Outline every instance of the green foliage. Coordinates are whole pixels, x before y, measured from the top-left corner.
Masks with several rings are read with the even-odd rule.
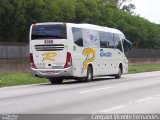
[[[129,73],[138,73],[145,72],[158,71],[160,70],[160,65],[158,64],[145,64],[147,65],[143,64],[145,65],[130,65],[129,68]]]
[[[32,84],[47,83],[48,83],[48,80],[44,78],[39,78],[33,77],[32,78],[31,73],[8,73],[6,74],[0,74],[0,89],[1,87],[12,86],[23,85]],[[151,64],[149,65],[130,65],[129,68],[129,73],[137,73],[144,72],[155,71],[159,71],[160,69],[160,65],[158,64]]]
[[[90,23],[120,29],[125,34],[127,38],[133,42],[134,47],[141,48],[156,48],[156,49],[160,48],[160,25],[152,23],[147,20],[136,15],[132,14],[135,7],[132,3],[127,5],[123,3],[129,0],[1,0],[0,9],[0,42],[28,42],[29,27],[32,23],[39,22],[63,22],[86,23]]]

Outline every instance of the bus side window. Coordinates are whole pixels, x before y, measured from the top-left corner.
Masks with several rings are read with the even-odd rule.
[[[120,34],[114,34],[114,36],[115,48],[119,49],[122,53],[123,52],[122,47],[121,41],[119,35]]]
[[[105,32],[99,32],[100,46],[102,48],[108,48],[109,46],[109,44],[107,40],[106,41],[106,36]]]
[[[124,52],[126,56],[128,55],[128,51],[132,49],[132,44],[129,40],[125,39],[123,39],[122,42],[123,42]]]
[[[108,44],[109,49],[110,48],[114,48],[116,46],[114,46],[113,33],[106,32],[105,35],[106,33],[106,40]]]
[[[114,33],[105,32],[101,32],[99,33],[100,37],[100,44],[101,48],[114,48],[113,34]]]
[[[75,44],[81,47],[83,47],[83,42],[82,29],[80,28],[72,28],[73,39]]]

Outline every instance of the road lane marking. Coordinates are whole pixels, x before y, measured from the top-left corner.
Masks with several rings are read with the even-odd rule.
[[[111,112],[117,110],[122,109],[128,106],[126,105],[122,105],[114,107],[107,109],[106,109],[100,112],[102,113],[106,113]]]
[[[149,97],[135,101],[139,103],[140,102],[148,101],[149,100],[153,99],[153,97]]]
[[[87,93],[99,91],[108,89],[112,89],[114,87],[108,87],[104,88],[101,88],[89,90],[79,92],[79,94]]]
[[[155,95],[156,97],[160,97],[160,93],[159,95]]]
[[[19,94],[24,93],[22,94],[26,93],[33,92],[33,90],[25,90],[21,91],[12,92],[8,91],[10,92],[0,93],[1,94],[5,95],[12,94]]]
[[[38,83],[40,84],[35,84],[25,85],[11,86],[4,87],[0,88],[0,90],[3,89],[1,90],[5,89],[9,90],[12,89],[23,88],[34,87],[39,85],[43,85],[47,83]]]

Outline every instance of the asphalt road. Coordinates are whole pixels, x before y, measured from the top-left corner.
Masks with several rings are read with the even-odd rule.
[[[91,82],[83,83],[76,81],[67,81],[60,85],[43,84],[23,86],[12,87],[4,88],[0,88],[0,113],[16,113],[21,114],[25,113],[30,114],[42,114],[40,113],[47,114],[63,114],[67,113],[76,114],[81,114],[86,113],[84,114],[103,113],[160,113],[160,71],[155,72],[151,72],[135,74],[123,75],[121,79],[105,78],[98,78]]]

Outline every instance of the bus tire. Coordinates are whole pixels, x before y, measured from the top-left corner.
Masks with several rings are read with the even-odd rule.
[[[115,75],[116,80],[117,79],[120,79],[122,74],[122,66],[120,65],[119,67],[118,74]]]
[[[93,77],[93,70],[91,65],[89,65],[87,69],[87,75],[85,79],[86,82],[92,81]]]
[[[49,78],[50,83],[53,84],[61,84],[63,81],[63,79],[61,78]]]

